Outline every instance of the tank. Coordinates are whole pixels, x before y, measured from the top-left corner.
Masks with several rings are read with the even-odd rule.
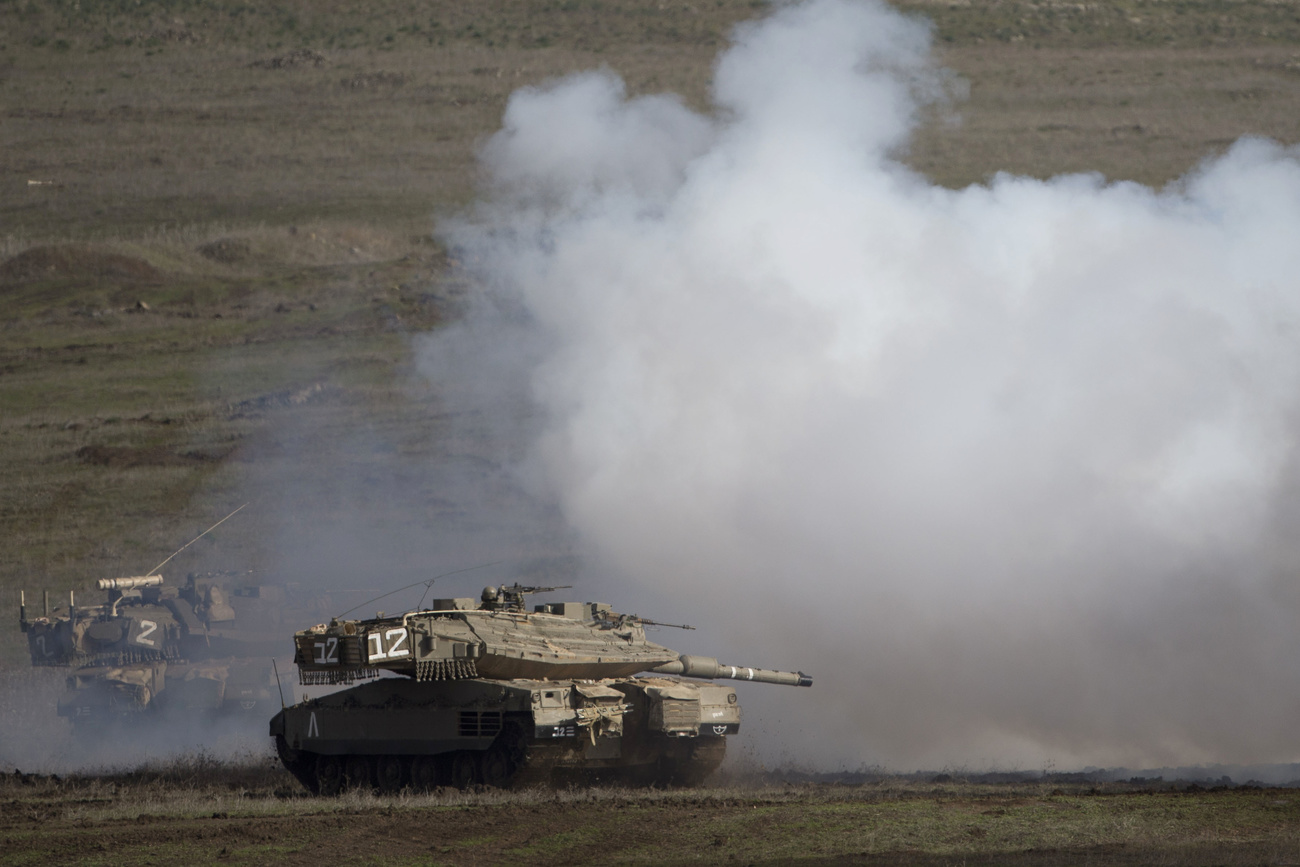
[[[79,605],[71,592],[67,604],[51,611],[46,593],[41,616],[28,619],[25,595],[20,599],[20,628],[26,633],[32,665],[68,667],[67,689],[58,702],[58,713],[82,729],[105,729],[104,724],[149,715],[187,713],[217,715],[234,712],[252,715],[273,704],[278,692],[272,657],[289,649],[283,631],[315,622],[328,608],[324,597],[294,593],[290,586],[260,582],[250,574],[226,573],[190,574],[182,586],[170,586],[160,574],[99,580],[96,589],[108,592],[103,604]]]
[[[646,639],[645,626],[665,624],[615,612],[603,603],[550,603],[526,611],[525,594],[559,589],[517,586],[486,588],[480,598],[436,599],[432,609],[364,620],[332,620],[296,634],[295,659],[303,685],[351,685],[342,690],[285,708],[272,719],[269,728],[284,766],[312,792],[331,796],[349,788],[391,791],[480,784],[499,787],[605,781],[644,785],[697,785],[723,762],[726,739],[739,731],[742,715],[734,687],[713,680],[742,680],[809,687],[813,679],[804,673],[725,665],[711,658],[681,654]]]

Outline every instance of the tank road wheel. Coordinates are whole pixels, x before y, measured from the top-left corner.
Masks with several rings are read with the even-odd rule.
[[[529,764],[528,737],[519,721],[508,721],[489,749],[480,756],[480,767],[481,779],[486,785],[501,788],[509,787],[520,770]]]
[[[407,761],[404,756],[382,756],[378,761],[377,768],[377,777],[378,787],[381,793],[390,795],[399,793],[407,781]]]
[[[336,796],[342,791],[344,784],[343,766],[338,756],[321,755],[317,757],[315,770],[317,785],[317,791],[323,796]]]
[[[439,768],[440,762],[439,757],[428,755],[416,757],[411,767],[411,784],[418,791],[431,791],[444,784],[444,777]]]
[[[366,792],[374,789],[373,763],[369,757],[365,756],[352,755],[348,756],[344,764],[344,774],[347,788],[351,790]]]
[[[479,771],[477,758],[473,752],[461,750],[454,752],[451,759],[450,776],[450,784],[459,789],[466,789],[479,781]]]
[[[485,785],[498,788],[503,788],[507,786],[515,769],[506,748],[499,741],[483,753],[480,762],[480,777]]]

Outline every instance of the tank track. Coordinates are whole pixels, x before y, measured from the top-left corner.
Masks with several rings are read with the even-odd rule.
[[[444,788],[468,789],[477,786],[508,789],[522,789],[566,783],[600,782],[627,785],[671,787],[698,787],[720,765],[725,755],[725,741],[719,738],[694,742],[685,756],[671,757],[666,755],[651,764],[593,769],[572,766],[573,747],[567,744],[529,739],[518,726],[508,725],[488,749],[479,751],[461,750],[430,756],[337,756],[323,755],[290,749],[280,735],[275,738],[277,751],[284,767],[314,795],[333,796],[348,790],[376,791],[388,795],[406,790],[426,792]]]

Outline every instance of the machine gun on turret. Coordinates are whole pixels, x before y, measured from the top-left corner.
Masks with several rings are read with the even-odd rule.
[[[598,624],[607,628],[617,628],[631,624],[642,627],[646,626],[672,628],[694,631],[695,627],[683,624],[673,624],[661,622],[631,614],[617,614],[607,610],[600,610],[595,612],[595,619]]]
[[[482,606],[483,610],[504,611],[525,611],[525,596],[531,594],[552,592],[563,589],[571,589],[571,585],[562,585],[553,587],[531,586],[521,585],[517,583],[509,586],[503,585],[495,587],[491,586],[485,587],[481,594]]]

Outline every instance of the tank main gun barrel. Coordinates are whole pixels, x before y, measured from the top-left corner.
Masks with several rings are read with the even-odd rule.
[[[164,580],[162,575],[157,574],[148,576],[128,577],[112,579],[98,579],[96,587],[100,590],[125,590],[162,585]]]
[[[730,679],[809,687],[813,684],[812,677],[801,672],[791,672],[724,665],[714,658],[683,654],[678,660],[661,665],[653,669],[654,673],[709,679]]]

